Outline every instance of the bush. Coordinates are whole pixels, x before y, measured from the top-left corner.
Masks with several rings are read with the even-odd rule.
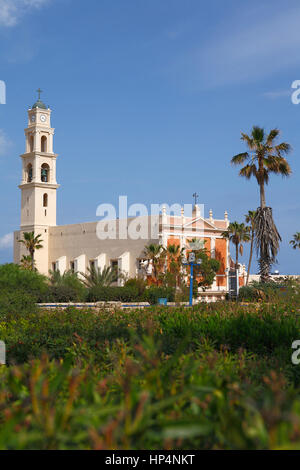
[[[50,285],[48,289],[47,293],[43,299],[43,302],[63,303],[66,302],[81,302],[85,301],[86,297],[86,292],[83,286],[79,286],[59,285],[52,286]]]
[[[0,321],[0,336],[7,344],[8,367],[0,368],[0,449],[98,449],[166,450],[175,448],[180,450],[197,449],[276,449],[300,448],[300,406],[299,391],[288,377],[292,366],[290,359],[292,339],[300,337],[297,317],[289,305],[272,309],[265,305],[244,307],[225,303],[214,305],[200,305],[193,309],[152,307],[142,311],[138,310],[109,312],[104,309],[98,314],[90,310],[82,311],[71,308],[64,311],[38,312],[20,320]],[[169,340],[175,344],[172,350],[168,347]],[[283,347],[284,354],[277,348]]]
[[[151,304],[154,305],[158,303],[158,299],[161,298],[167,298],[168,302],[174,302],[175,298],[175,289],[170,287],[165,287],[151,286],[146,290],[145,295],[145,301],[147,301]]]
[[[239,300],[246,301],[265,301],[269,302],[272,301],[276,301],[283,297],[284,291],[287,295],[288,292],[292,293],[293,289],[293,283],[288,281],[279,283],[277,282],[271,281],[267,283],[261,283],[253,281],[250,285],[241,287],[239,291]]]
[[[87,296],[87,302],[108,301],[135,302],[139,300],[139,292],[137,288],[128,286],[120,287],[103,287],[97,286],[89,289]]]
[[[0,297],[0,319],[8,321],[8,320],[31,314],[37,312],[37,306],[31,294],[25,292],[19,291],[13,292],[1,292]]]
[[[132,278],[128,280],[127,280],[124,286],[124,287],[128,287],[137,289],[138,291],[139,297],[141,297],[144,295],[146,287],[147,287],[147,281],[141,278]]]
[[[37,272],[23,269],[19,266],[15,264],[6,264],[0,266],[0,292],[8,292],[13,293],[17,291],[33,296],[31,297],[38,302],[43,298],[46,293],[48,288],[47,283],[47,278],[43,276]]]

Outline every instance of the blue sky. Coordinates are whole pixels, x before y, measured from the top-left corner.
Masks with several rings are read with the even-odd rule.
[[[129,203],[192,203],[192,195],[196,190],[208,213],[211,207],[216,218],[221,218],[228,209],[230,221],[242,221],[245,213],[259,205],[258,189],[255,181],[248,182],[238,177],[238,170],[230,165],[231,156],[244,150],[239,132],[249,132],[254,123],[267,129],[278,127],[282,132],[281,139],[290,143],[294,150],[289,159],[294,175],[287,180],[272,175],[267,192],[267,203],[273,207],[274,217],[283,239],[277,267],[282,273],[299,273],[299,253],[292,250],[288,243],[294,233],[300,230],[299,174],[300,168],[300,107],[291,103],[291,83],[300,77],[300,6],[297,0],[281,1],[191,0],[0,0],[0,78],[7,84],[7,105],[0,105],[0,262],[12,261],[11,232],[19,227],[21,162],[19,156],[24,150],[24,132],[27,108],[35,102],[37,87],[44,89],[43,100],[53,109],[52,124],[56,128],[55,151],[60,154],[57,168],[60,187],[58,197],[58,224],[96,220],[96,207],[102,202],[116,204],[119,195],[128,195]],[[247,251],[242,261],[247,262]]]

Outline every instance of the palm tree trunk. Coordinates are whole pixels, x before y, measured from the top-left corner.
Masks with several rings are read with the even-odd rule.
[[[236,270],[238,269],[238,265],[239,251],[239,246],[240,245],[236,244]]]
[[[152,261],[153,267],[153,271],[155,280],[155,284],[158,285],[157,272],[157,268],[155,262],[155,258],[153,258]]]
[[[269,281],[271,265],[276,261],[276,257],[278,252],[281,239],[272,217],[272,209],[268,207],[263,208],[258,208],[255,220],[256,248],[259,256],[260,276],[261,282],[264,283]]]
[[[251,243],[250,250],[249,262],[248,266],[248,270],[246,282],[246,286],[248,286],[249,278],[250,274],[250,270],[252,261],[253,253],[254,236],[254,231],[252,231]]]
[[[34,250],[30,250],[31,262],[31,266],[33,272],[34,269]]]
[[[260,185],[260,206],[262,209],[266,207],[265,193],[265,189],[264,182],[261,182]]]

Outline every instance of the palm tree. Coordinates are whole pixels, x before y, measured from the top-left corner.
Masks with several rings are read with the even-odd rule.
[[[82,281],[85,286],[89,288],[96,287],[106,287],[111,285],[116,279],[116,275],[117,273],[115,268],[111,267],[103,267],[102,270],[93,265],[87,269],[88,273],[87,274],[81,273],[83,277]]]
[[[166,251],[170,262],[180,262],[181,258],[183,255],[184,248],[180,248],[180,246],[171,244],[170,246],[169,244]]]
[[[144,248],[143,257],[144,255],[148,262],[148,268],[150,264],[152,265],[154,278],[156,283],[158,283],[158,274],[162,267],[165,261],[166,250],[165,249],[162,245],[156,244],[150,244]]]
[[[78,277],[76,273],[71,270],[65,271],[62,275],[59,270],[51,271],[50,269],[49,273],[49,277],[50,285],[57,287],[60,286],[64,286],[64,285],[73,283],[78,281]]]
[[[184,248],[180,248],[180,246],[172,244],[169,244],[166,250],[166,255],[168,259],[169,263],[169,270],[175,277],[175,283],[176,289],[180,282],[180,275],[182,267],[182,261],[184,253]]]
[[[246,287],[248,285],[252,260],[253,254],[253,250],[255,235],[255,223],[256,211],[250,211],[249,209],[248,214],[245,215],[245,219],[247,224],[250,224],[250,231],[251,241],[248,268],[246,283]]]
[[[23,255],[23,256],[20,262],[20,266],[24,269],[27,270],[32,270],[32,263],[31,256],[29,256]]]
[[[24,232],[23,235],[24,239],[19,240],[20,243],[24,244],[26,248],[29,252],[31,260],[31,269],[34,270],[34,257],[35,251],[43,248],[43,240],[41,240],[41,236],[40,234],[36,236],[35,237],[34,232]]]
[[[293,239],[289,242],[295,250],[298,248],[300,249],[300,232],[296,232],[293,236]]]
[[[236,251],[236,260],[235,264],[236,270],[238,270],[239,262],[239,252],[242,257],[243,253],[243,243],[251,241],[250,240],[249,232],[249,228],[243,223],[239,224],[238,222],[233,222],[229,224],[227,231],[223,232],[222,236],[230,241],[235,245]]]
[[[233,165],[242,165],[246,164],[239,172],[240,176],[247,178],[255,177],[260,189],[260,206],[257,210],[255,220],[256,240],[255,244],[259,259],[261,282],[267,282],[269,278],[270,274],[271,265],[276,261],[276,257],[279,250],[279,243],[281,239],[273,220],[272,211],[271,207],[266,207],[265,190],[265,186],[269,181],[269,175],[272,173],[288,176],[292,173],[288,161],[283,157],[291,151],[291,146],[285,142],[278,144],[274,143],[281,132],[277,129],[272,129],[267,136],[265,130],[257,126],[253,126],[250,136],[242,132],[241,139],[247,144],[249,151],[234,156],[231,161]]]

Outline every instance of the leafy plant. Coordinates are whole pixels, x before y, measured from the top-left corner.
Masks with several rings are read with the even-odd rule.
[[[106,287],[111,285],[115,281],[117,273],[113,267],[104,267],[102,270],[94,266],[87,268],[87,274],[81,272],[83,279],[83,283],[86,287],[90,288],[99,287]]]
[[[49,271],[50,276],[49,279],[50,284],[47,295],[45,297],[44,301],[57,302],[69,302],[84,301],[86,296],[86,290],[84,286],[76,274],[71,271],[66,271],[63,275],[58,271]]]

